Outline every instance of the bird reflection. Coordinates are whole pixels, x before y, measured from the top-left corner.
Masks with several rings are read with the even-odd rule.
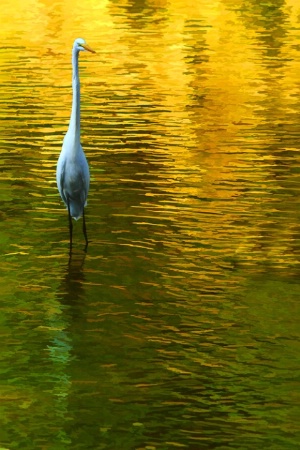
[[[56,416],[60,418],[56,440],[57,447],[61,448],[62,443],[71,441],[71,431],[68,425],[71,416],[73,421],[72,411],[70,409],[70,400],[72,397],[74,380],[78,375],[74,374],[73,361],[81,358],[76,335],[82,335],[81,331],[84,327],[85,321],[85,317],[84,313],[81,309],[82,299],[84,295],[84,265],[86,253],[82,253],[72,253],[65,269],[65,276],[58,288],[57,294],[52,306],[49,310],[47,318],[47,324],[50,335],[47,351],[49,361],[51,361],[51,379],[54,407]]]
[[[79,253],[72,251],[70,254],[67,266],[66,267],[66,274],[64,279],[62,283],[62,290],[64,303],[74,308],[77,303],[84,295],[84,290],[83,285],[85,277],[84,274],[84,265],[86,256],[86,252]]]

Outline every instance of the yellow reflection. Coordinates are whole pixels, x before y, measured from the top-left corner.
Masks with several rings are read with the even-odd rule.
[[[108,0],[66,1],[35,0],[10,2],[6,0],[0,11],[2,49],[0,53],[2,118],[10,117],[11,125],[1,122],[0,131],[27,156],[34,157],[39,151],[39,162],[29,168],[32,175],[43,169],[43,176],[53,181],[54,164],[69,118],[71,106],[71,46],[76,37],[83,36],[97,52],[96,56],[80,55],[80,71],[82,83],[82,99],[83,147],[90,144],[96,149],[106,148],[106,141],[99,133],[85,135],[85,127],[89,127],[89,133],[100,124],[109,126],[110,137],[120,142],[120,129],[137,136],[136,124],[142,113],[145,120],[137,137],[146,145],[154,135],[160,152],[166,156],[161,173],[156,174],[156,187],[165,188],[175,199],[180,197],[180,206],[159,200],[160,191],[145,193],[150,197],[158,196],[155,211],[172,213],[175,223],[182,214],[182,205],[192,208],[195,219],[199,211],[199,197],[212,201],[206,212],[222,211],[210,224],[213,233],[229,226],[237,215],[251,210],[252,205],[246,201],[227,208],[223,202],[239,198],[249,189],[249,181],[267,189],[273,176],[274,154],[270,146],[276,146],[282,137],[271,128],[280,124],[280,119],[297,113],[299,92],[298,1],[290,0],[268,13],[266,4],[237,1],[150,0],[145,2],[131,1],[113,2]],[[197,229],[187,229],[183,232],[198,239],[201,235]],[[38,129],[42,136],[42,145],[31,137]],[[269,198],[261,196],[257,202],[263,210]],[[247,247],[248,243],[236,243],[238,251]]]

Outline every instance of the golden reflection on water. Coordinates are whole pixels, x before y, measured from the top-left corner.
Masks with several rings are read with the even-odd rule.
[[[283,371],[292,371],[297,330],[293,321],[299,285],[284,281],[299,272],[299,125],[300,121],[299,42],[299,1],[274,2],[154,0],[118,1],[5,1],[1,7],[0,90],[0,193],[2,226],[0,237],[5,259],[0,261],[2,294],[8,300],[4,310],[9,322],[4,326],[9,357],[12,329],[18,335],[19,358],[46,378],[55,374],[53,410],[62,415],[48,421],[63,431],[60,442],[73,436],[68,427],[69,415],[80,424],[82,397],[104,401],[103,411],[89,418],[104,442],[116,420],[123,417],[117,448],[169,448],[181,445],[198,450],[198,443],[230,442],[236,429],[244,423],[258,440],[248,447],[248,434],[241,428],[238,448],[263,448],[265,443],[258,433],[281,433],[286,412],[259,409],[290,400],[292,389],[288,383],[277,400],[277,383]],[[73,261],[67,264],[67,218],[56,189],[55,168],[71,110],[71,49],[74,38],[82,36],[98,53],[80,55],[82,144],[90,163],[92,177],[87,216],[91,244],[85,260],[81,260],[79,225]],[[135,432],[130,443],[122,441],[122,430],[128,426],[141,427],[143,420],[157,431],[164,420],[172,432],[161,439],[152,431],[143,439]],[[30,377],[28,385],[16,384],[18,396],[42,399]],[[202,417],[212,411],[219,418],[228,413],[220,428]],[[116,415],[113,404],[141,407],[141,418],[120,407]],[[90,438],[79,425],[80,442]],[[50,406],[53,391],[43,384]],[[29,399],[22,410],[32,418]],[[275,283],[271,280],[274,270],[280,279]],[[85,384],[95,385],[95,390],[80,387]]]

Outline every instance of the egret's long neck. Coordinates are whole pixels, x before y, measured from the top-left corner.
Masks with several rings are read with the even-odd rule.
[[[72,82],[73,93],[72,108],[70,122],[68,132],[74,137],[75,141],[80,141],[80,85],[78,67],[78,52],[73,47],[72,56],[72,65],[73,69]]]

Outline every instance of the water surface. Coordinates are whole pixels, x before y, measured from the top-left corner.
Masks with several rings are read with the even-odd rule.
[[[12,450],[89,450],[250,449],[299,449],[299,356],[300,156],[299,9],[296,2],[204,2],[151,0],[123,1],[52,2],[34,0],[29,4],[5,2],[1,8],[0,89],[0,177],[1,407],[0,448]],[[85,254],[81,220],[74,224],[74,250],[70,261],[68,250],[68,219],[55,185],[55,169],[71,109],[71,46],[76,37],[84,37],[97,54],[80,54],[82,144],[89,161],[92,179],[86,215],[90,244]]]

